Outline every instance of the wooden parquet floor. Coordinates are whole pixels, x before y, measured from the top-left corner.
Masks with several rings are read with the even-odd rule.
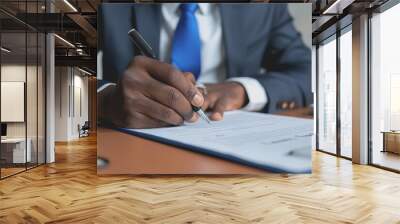
[[[313,155],[313,165],[314,171],[312,175],[277,175],[271,174],[260,176],[116,176],[100,177],[96,175],[96,141],[93,136],[80,141],[57,145],[56,163],[40,167],[7,179],[0,181],[0,223],[166,223],[373,223],[400,223],[400,175],[368,166],[352,165],[350,161],[336,158],[316,151]]]

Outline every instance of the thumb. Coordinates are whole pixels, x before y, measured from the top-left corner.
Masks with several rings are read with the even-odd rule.
[[[225,111],[226,111],[228,107],[228,101],[223,99],[221,99],[216,102],[212,111],[211,117],[210,115],[211,120],[218,121],[223,119],[224,110]]]

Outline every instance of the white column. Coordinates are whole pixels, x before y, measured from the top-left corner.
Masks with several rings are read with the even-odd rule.
[[[72,102],[72,95],[71,90],[72,86],[71,67],[67,67],[63,66],[63,67],[58,66],[55,70],[55,87],[56,85],[55,92],[55,141],[68,141],[72,139],[70,135],[72,110],[71,106]]]
[[[363,164],[368,164],[368,15],[361,15],[360,17],[353,19],[352,30],[353,31],[352,38],[353,53],[352,58],[353,68],[352,92],[353,96],[352,107],[352,159],[354,163]]]
[[[46,35],[46,163],[50,163],[55,162],[55,146],[54,142],[55,130],[55,45],[54,34],[50,33]],[[54,6],[51,1],[46,1],[46,12],[54,12]]]
[[[54,34],[47,34],[46,39],[46,50],[47,48],[46,55],[47,67],[46,85],[47,89],[46,90],[46,104],[47,102],[46,111],[46,147],[46,163],[51,163],[55,161],[55,147],[54,143],[55,127],[55,49]]]

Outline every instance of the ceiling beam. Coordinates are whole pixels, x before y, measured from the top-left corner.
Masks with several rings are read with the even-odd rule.
[[[90,24],[86,18],[79,14],[68,14],[67,16],[73,21],[85,32],[86,36],[87,36],[86,41],[89,45],[93,47],[97,45],[97,30]]]
[[[96,58],[89,56],[55,56],[55,65],[58,66],[72,66],[87,67],[94,71],[96,71],[97,61],[96,63]]]

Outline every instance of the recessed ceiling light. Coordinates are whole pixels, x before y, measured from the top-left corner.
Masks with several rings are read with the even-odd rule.
[[[78,67],[78,71],[79,70],[84,73],[90,76],[93,75],[91,73],[85,70]]]
[[[336,0],[326,9],[321,13],[325,15],[330,14],[342,14],[344,9],[346,8],[356,0]]]
[[[12,51],[4,47],[1,47],[1,49],[0,47],[1,51],[8,53],[9,53]]]
[[[67,0],[63,0],[65,4],[69,6],[69,8],[71,8],[74,12],[78,12],[78,10]]]
[[[63,42],[69,46],[73,48],[75,48],[75,44],[74,46],[73,44],[62,37],[56,34],[53,35]]]

